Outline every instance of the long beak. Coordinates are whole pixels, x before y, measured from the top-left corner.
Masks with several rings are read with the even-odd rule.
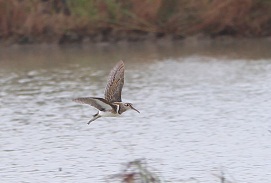
[[[131,105],[131,109],[135,110],[136,112],[141,113],[139,111],[132,106]]]

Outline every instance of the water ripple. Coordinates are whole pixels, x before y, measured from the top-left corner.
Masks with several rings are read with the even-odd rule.
[[[95,110],[91,108],[73,103],[71,99],[78,96],[98,96],[102,97],[108,71],[112,67],[102,62],[86,66],[85,62],[72,63],[56,67],[46,67],[4,71],[0,71],[1,121],[0,146],[1,150],[0,157],[0,182],[78,182],[104,182],[106,176],[119,172],[120,164],[137,158],[145,158],[168,180],[175,182],[193,177],[202,182],[219,182],[212,174],[219,174],[222,168],[240,182],[255,182],[268,183],[271,178],[270,172],[271,166],[266,160],[271,158],[270,134],[268,130],[270,126],[269,122],[271,118],[270,112],[271,64],[270,60],[261,60],[253,61],[249,60],[220,58],[201,56],[185,56],[180,58],[156,60],[149,62],[136,64],[127,63],[126,82],[123,91],[123,99],[132,103],[141,111],[140,115],[131,111],[126,113],[121,118],[108,118],[102,119],[90,125],[86,124]]]

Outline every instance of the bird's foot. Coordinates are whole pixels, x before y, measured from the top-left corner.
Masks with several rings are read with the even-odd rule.
[[[87,123],[88,125],[92,122],[101,117],[102,116],[100,116],[97,114],[93,115],[93,118]]]

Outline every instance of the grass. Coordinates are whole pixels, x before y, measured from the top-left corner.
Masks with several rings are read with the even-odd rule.
[[[271,35],[271,1],[267,0],[165,0],[78,0],[50,0],[46,1],[38,0],[0,0],[0,39],[2,42],[19,43],[31,43],[48,42],[52,43],[81,42],[87,37],[91,42],[128,40],[133,41],[146,39],[143,35],[151,35],[158,39],[164,36],[169,35],[176,37],[186,37],[201,34],[212,37],[227,35],[237,37],[262,37]],[[142,39],[129,39],[132,35],[142,37]]]
[[[106,179],[106,182],[114,182],[131,183],[140,182],[149,183],[153,183],[172,182],[170,181],[166,181],[161,179],[161,176],[158,176],[157,174],[150,170],[151,168],[147,166],[146,160],[142,159],[137,159],[135,160],[124,164],[124,165],[120,173],[110,176]],[[217,179],[217,183],[235,183],[238,181],[236,181],[231,177],[230,179],[228,174],[226,175],[225,170],[220,172],[220,174],[213,174]],[[199,182],[201,181],[196,178],[191,177],[183,180],[179,180],[180,183],[191,182]]]
[[[127,163],[125,164],[123,170],[118,174],[116,174],[112,176],[110,176],[107,182],[112,182],[113,180],[124,183],[144,182],[145,183],[162,183],[162,180],[153,172],[149,170],[149,168],[146,163],[143,159],[138,159],[140,160],[135,160]]]

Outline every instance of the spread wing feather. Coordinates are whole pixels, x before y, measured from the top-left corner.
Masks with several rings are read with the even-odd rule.
[[[116,65],[111,71],[109,75],[109,76],[105,91],[105,101],[106,99],[109,103],[116,102],[121,102],[121,94],[124,83],[124,65],[123,61],[121,61],[116,64]]]
[[[79,98],[73,99],[73,101],[78,103],[91,105],[91,106],[96,108],[101,111],[105,111],[114,109],[115,107],[116,106],[112,105],[106,101],[106,100],[102,98],[90,97],[81,97],[83,98]]]

